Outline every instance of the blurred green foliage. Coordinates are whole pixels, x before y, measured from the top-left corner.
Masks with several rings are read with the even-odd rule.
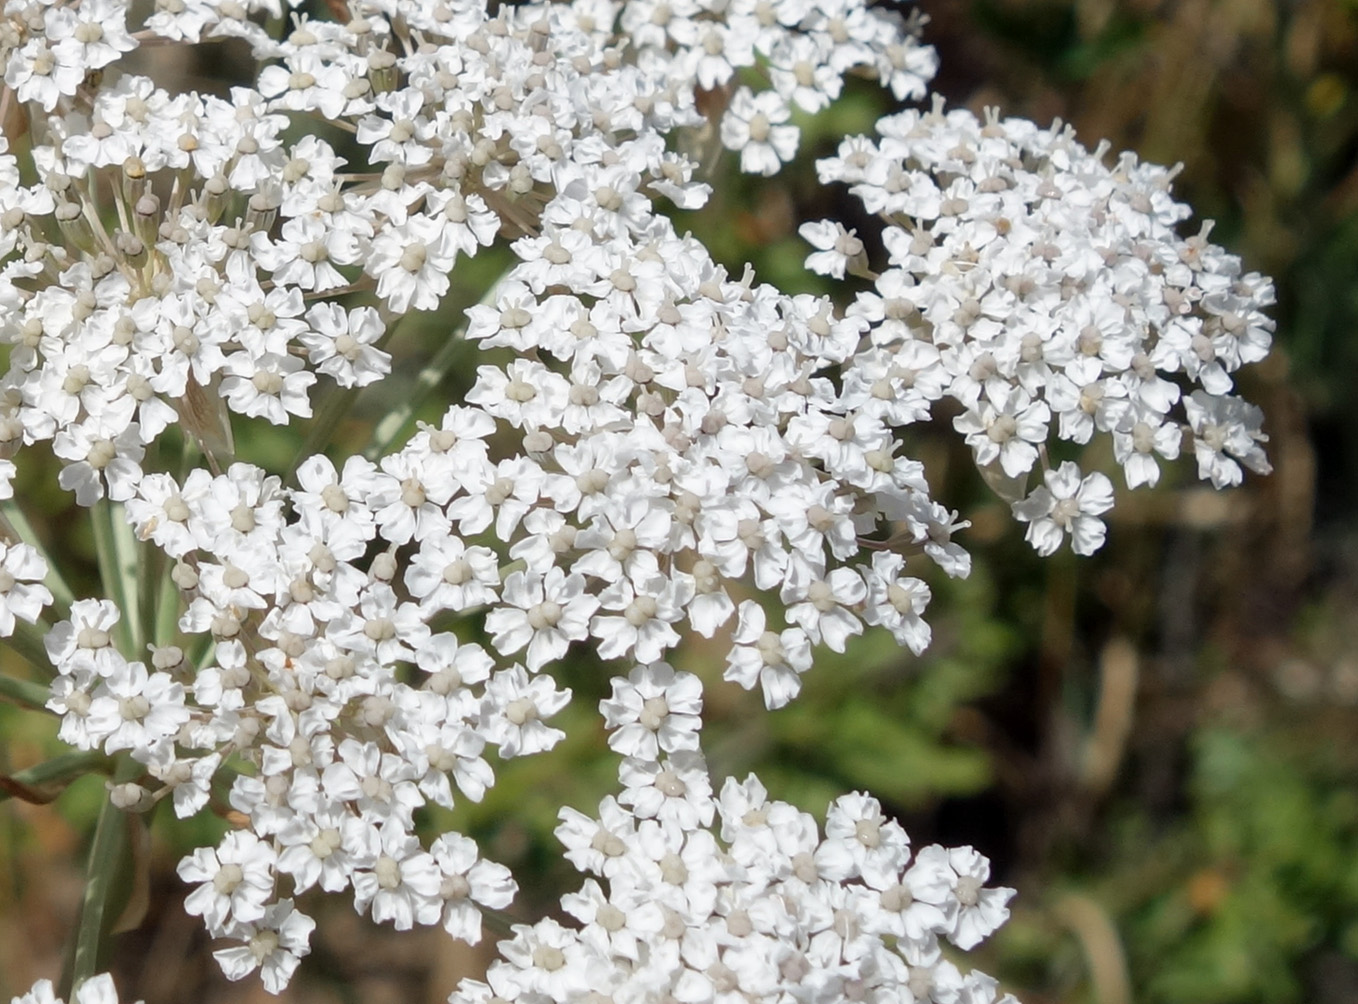
[[[1358,970],[1355,920],[1358,916],[1358,793],[1353,788],[1358,751],[1315,741],[1322,732],[1306,721],[1250,727],[1211,725],[1202,727],[1190,741],[1192,760],[1188,810],[1159,833],[1148,832],[1148,820],[1129,805],[1116,828],[1117,874],[1105,879],[1109,892],[1123,903],[1127,941],[1146,1001],[1281,1002],[1347,998],[1317,986],[1306,962],[1320,960],[1351,975]],[[1133,884],[1132,876],[1152,881]]]

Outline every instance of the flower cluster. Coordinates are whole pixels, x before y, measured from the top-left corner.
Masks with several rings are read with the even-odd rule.
[[[1131,153],[1107,167],[1104,148],[1087,152],[1059,122],[1044,130],[1027,121],[944,110],[937,99],[931,111],[905,111],[878,121],[879,140],[846,139],[836,157],[818,162],[821,181],[846,183],[868,211],[883,217],[887,265],[847,313],[870,321],[869,346],[854,368],[865,380],[859,394],[901,423],[925,416],[938,399],[950,397],[966,410],[953,421],[982,467],[1013,488],[1015,513],[1023,520],[1047,519],[1028,536],[1041,553],[1053,552],[1065,531],[1073,532],[1077,553],[1089,553],[1103,542],[1102,522],[1094,518],[1113,504],[1105,478],[1093,493],[1064,487],[1080,473],[1069,461],[1027,500],[1024,486],[1052,437],[1083,446],[1097,433],[1108,435],[1129,488],[1157,483],[1160,459],[1174,460],[1188,441],[1202,477],[1218,488],[1239,483],[1243,465],[1266,474],[1260,411],[1234,396],[1232,372],[1267,355],[1274,323],[1262,310],[1273,302],[1272,283],[1207,241],[1210,225],[1184,239],[1174,229],[1190,212],[1168,194],[1174,171],[1139,163]],[[861,241],[828,221],[802,227],[816,248],[807,267],[830,275],[867,267]]]
[[[1098,548],[1112,483],[1045,457],[1050,434],[1080,445],[1108,433],[1129,485],[1152,484],[1188,434],[1203,475],[1219,487],[1265,467],[1257,413],[1231,395],[1231,372],[1268,350],[1270,285],[1199,236],[1180,240],[1169,172],[1083,150],[1066,130],[934,109],[891,116],[819,167],[885,220],[886,271],[872,273],[865,242],[832,221],[806,226],[812,270],[872,280],[850,307],[731,276],[659,209],[702,207],[709,191],[699,165],[726,149],[747,173],[775,174],[799,142],[792,114],[828,107],[850,74],[874,76],[900,99],[922,97],[935,62],[914,21],[863,0],[598,0],[495,6],[479,0],[351,0],[347,24],[294,16],[280,39],[259,23],[284,16],[278,0],[161,1],[138,27],[119,0],[10,1],[0,16],[5,101],[28,109],[32,175],[0,138],[0,450],[49,442],[78,505],[115,501],[134,539],[163,558],[175,628],[142,640],[112,599],[77,599],[45,637],[63,741],[134,760],[144,773],[111,789],[114,805],[137,812],[168,798],[180,818],[202,811],[219,787],[246,825],[180,861],[189,910],[231,945],[216,952],[224,973],[281,991],[306,953],[314,923],[297,905],[310,889],[346,894],[378,923],[438,925],[470,943],[515,893],[513,878],[460,833],[420,834],[416,811],[481,797],[495,779],[490,760],[546,752],[564,736],[548,722],[571,699],[552,674],[575,645],[614,664],[613,696],[602,705],[622,789],[593,820],[565,812],[559,834],[587,884],[563,903],[581,927],[521,927],[484,985],[467,984],[453,999],[839,1000],[993,1001],[995,982],[942,959],[940,939],[969,950],[1003,921],[1009,891],[983,889],[989,866],[971,849],[918,851],[865,794],[836,802],[822,838],[807,815],[767,797],[756,779],[715,789],[700,748],[701,685],[674,665],[690,633],[724,646],[727,678],[778,708],[795,698],[819,644],[839,653],[867,627],[882,627],[917,654],[930,642],[922,564],[966,575],[958,515],[935,501],[902,436],[947,396],[963,406],[955,426],[1009,495],[1037,550]],[[457,262],[501,241],[515,263],[468,315],[464,337],[486,351],[466,396],[385,456],[304,457],[287,479],[235,458],[232,413],[280,424],[313,417],[314,388],[361,389],[392,372],[385,338],[403,315],[443,303]],[[191,43],[242,38],[262,68],[227,98],[169,91],[113,65],[143,41]],[[52,603],[42,556],[11,532],[0,556],[0,634]],[[204,465],[172,475],[150,449],[174,425]],[[319,118],[340,144],[290,128]]]
[[[885,625],[918,651],[927,643],[927,586],[905,573],[902,554],[865,546],[892,518],[912,527],[913,540],[953,572],[965,570],[967,556],[949,541],[954,516],[928,499],[918,465],[898,457],[886,426],[843,419],[831,381],[818,375],[853,351],[856,326],[828,323],[828,303],[807,320],[796,301],[766,287],[726,281],[695,245],[672,236],[626,268],[650,271],[666,296],[627,299],[654,326],[639,339],[600,326],[624,307],[616,288],[597,297],[557,294],[557,308],[599,318],[582,337],[536,305],[523,326],[505,324],[530,291],[518,280],[533,260],[511,270],[495,306],[472,311],[470,337],[494,341],[513,335],[521,356],[503,368],[484,366],[466,401],[376,465],[353,457],[339,470],[321,455],[303,462],[292,490],[257,467],[237,463],[221,476],[197,469],[181,484],[166,473],[146,473],[125,505],[137,535],[174,559],[173,579],[187,603],[176,644],[155,650],[153,672],[121,656],[111,643],[118,612],[112,602],[80,601],[47,640],[58,674],[51,707],[63,715],[62,737],[77,746],[133,751],[184,816],[204,806],[213,774],[232,757],[249,759],[259,772],[233,778],[231,801],[253,824],[250,844],[230,834],[231,854],[250,852],[256,881],[217,880],[221,857],[186,864],[182,876],[216,887],[219,907],[201,909],[214,933],[259,920],[284,873],[302,890],[324,877],[331,892],[353,887],[356,905],[400,926],[438,920],[440,878],[386,897],[367,895],[361,884],[385,860],[415,868],[429,863],[413,832],[413,812],[428,799],[452,807],[454,786],[475,800],[494,779],[482,749],[510,757],[544,751],[563,736],[546,722],[570,698],[547,673],[576,641],[651,673],[688,631],[712,637],[735,617],[727,676],[778,707],[796,695],[814,643],[839,650],[868,623]],[[748,576],[761,588],[779,587],[788,626],[771,631],[759,603],[730,594]],[[492,651],[430,626],[452,616],[482,615]],[[214,642],[212,664],[191,666],[182,654],[203,634]],[[691,385],[685,375],[696,356],[708,359],[712,386]],[[695,293],[677,299],[691,267],[709,276]],[[327,833],[323,867],[312,853],[318,833]],[[564,375],[536,360],[562,356]],[[584,387],[598,392],[592,407],[580,404]],[[400,666],[415,667],[415,681],[403,682]],[[244,895],[246,913],[224,904]]]
[[[0,43],[11,94],[50,113],[33,119],[38,184],[21,186],[15,159],[0,145],[1,254],[19,253],[0,272],[1,340],[14,346],[0,404],[0,444],[49,440],[66,465],[60,482],[83,504],[131,496],[146,446],[178,417],[207,447],[222,433],[221,399],[233,411],[279,423],[311,415],[309,391],[321,373],[342,386],[363,386],[388,372],[390,357],[374,346],[395,314],[438,306],[458,255],[471,256],[501,233],[542,232],[551,256],[534,271],[538,285],[583,273],[606,280],[623,251],[610,238],[646,231],[653,221],[652,194],[695,207],[706,197],[690,159],[667,149],[665,134],[705,123],[695,106],[695,87],[719,85],[758,58],[785,69],[758,98],[774,118],[786,117],[786,101],[810,102],[808,78],[833,93],[851,68],[885,72],[901,95],[921,93],[932,57],[890,18],[858,2],[813,13],[795,2],[716,13],[652,3],[507,7],[491,18],[481,3],[358,5],[350,24],[299,20],[286,40],[276,41],[245,16],[257,5],[278,17],[277,5],[197,2],[161,8],[137,34],[192,41],[224,35],[242,37],[267,61],[255,89],[235,88],[228,100],[193,93],[171,95],[145,77],[127,76],[91,94],[86,77],[135,44],[121,2],[66,7],[13,3],[5,8],[11,44]],[[285,141],[290,115],[313,114],[353,133],[365,164],[352,173],[335,147],[314,136]],[[333,298],[366,276],[382,307],[342,308]],[[738,92],[721,126],[741,116],[748,89]],[[581,231],[563,243],[554,234],[578,225]],[[755,120],[745,132],[761,136],[769,129]]]
[[[860,793],[839,798],[829,809],[823,839],[809,814],[772,799],[753,775],[742,784],[728,778],[719,796],[673,770],[664,797],[684,800],[693,813],[683,822],[640,799],[604,799],[597,820],[564,808],[558,833],[574,866],[590,877],[561,903],[581,927],[572,930],[551,919],[517,927],[485,981],[463,981],[451,1004],[489,1004],[492,1000],[565,1002],[589,998],[591,992],[612,1000],[824,1002],[851,1000],[994,1003],[998,993],[994,979],[975,971],[963,975],[941,952],[941,938],[963,949],[973,948],[1005,921],[1011,889],[986,888],[989,863],[971,848],[924,847],[914,855],[900,825],[885,818],[877,801]]]

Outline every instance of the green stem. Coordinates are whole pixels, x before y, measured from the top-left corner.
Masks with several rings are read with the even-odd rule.
[[[160,594],[158,588],[161,578],[163,552],[141,545],[131,534],[133,557],[136,568],[139,610],[141,615],[138,631],[142,647],[139,652],[144,657],[146,644],[159,640],[157,633]],[[129,524],[127,531],[132,530]]]
[[[105,797],[98,819],[88,861],[84,894],[71,971],[71,992],[96,973],[105,924],[105,915],[111,890],[120,868],[127,844],[126,814]],[[122,760],[115,773],[115,780],[124,781],[136,776],[141,767],[129,759]]]
[[[105,593],[117,606],[121,614],[117,627],[120,652],[129,659],[138,659],[144,650],[145,640],[143,630],[136,541],[119,504],[102,500],[91,510],[97,559]]]
[[[191,636],[190,647],[184,651],[186,662],[195,669],[195,672],[208,668],[212,663],[215,653],[215,641],[209,633]]]
[[[0,673],[0,699],[7,700],[29,710],[46,711],[46,702],[52,697],[48,687],[29,681],[17,679]]]
[[[482,908],[481,913],[484,926],[495,934],[502,938],[508,938],[514,935],[513,928],[522,921],[501,910]]]
[[[180,609],[180,592],[172,577],[172,568],[170,562],[164,560],[161,564],[161,572],[157,579],[157,587],[154,624],[152,634],[156,644],[161,645],[169,644],[176,636]]]
[[[383,455],[400,434],[412,424],[416,413],[450,370],[465,348],[460,332],[449,338],[434,356],[419,373],[409,396],[395,409],[387,413],[375,428],[369,446],[362,452],[365,458],[373,462]]]
[[[285,484],[294,484],[296,472],[302,461],[316,453],[332,441],[332,435],[344,417],[350,412],[357,390],[333,386],[328,390],[320,407],[316,413],[307,436],[295,455],[283,480]]]

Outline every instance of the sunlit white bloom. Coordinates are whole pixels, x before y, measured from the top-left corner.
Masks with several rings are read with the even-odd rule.
[[[180,861],[177,870],[180,878],[189,883],[202,883],[184,900],[187,913],[201,916],[212,932],[226,931],[228,922],[253,923],[263,919],[267,912],[267,903],[274,890],[274,869],[276,854],[270,845],[249,831],[234,831],[227,834],[217,848],[200,848]]]
[[[212,953],[229,980],[239,980],[259,968],[265,989],[272,994],[280,994],[291,978],[302,958],[310,952],[310,936],[315,927],[315,920],[294,909],[292,899],[285,899],[270,905],[263,916],[257,922],[233,924],[225,936],[245,943],[239,947],[219,949]]]
[[[1072,550],[1077,554],[1088,555],[1102,547],[1106,534],[1105,524],[1097,517],[1113,506],[1113,491],[1111,481],[1102,473],[1094,472],[1082,478],[1079,466],[1067,460],[1057,470],[1044,472],[1044,485],[1038,487],[1026,498],[1013,504],[1015,518],[1030,523],[1025,537],[1041,555],[1050,555],[1059,547],[1066,533],[1070,533]]]
[[[743,86],[736,93],[721,122],[721,141],[726,148],[740,153],[740,169],[747,173],[769,175],[777,173],[783,163],[795,155],[800,132],[795,125],[785,124],[791,113],[776,91],[753,92]]]
[[[47,574],[47,563],[39,552],[27,544],[5,544],[0,541],[0,637],[7,637],[13,634],[16,617],[30,623],[36,622],[44,606],[52,602],[53,597],[42,581]]]
[[[665,662],[636,667],[626,679],[614,677],[612,697],[599,703],[607,727],[614,730],[609,738],[609,745],[621,755],[656,760],[662,748],[665,752],[698,748],[698,730],[701,724],[702,688],[699,678],[690,673],[677,673]]]

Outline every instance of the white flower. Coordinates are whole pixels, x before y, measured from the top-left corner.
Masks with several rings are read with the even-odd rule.
[[[26,544],[6,544],[0,541],[0,637],[8,637],[13,634],[16,617],[33,624],[41,615],[42,608],[53,601],[52,593],[41,583],[47,574],[46,561],[38,551]]]
[[[987,390],[987,400],[978,402],[977,406],[954,419],[954,428],[965,435],[967,444],[973,448],[977,465],[985,467],[997,462],[1005,474],[1011,478],[1020,477],[1031,470],[1038,457],[1036,445],[1047,439],[1050,409],[1046,402],[1032,399],[1016,386],[999,400]]]
[[[561,710],[570,699],[571,691],[567,689],[558,691],[550,677],[543,675],[530,678],[524,667],[517,665],[496,673],[487,684],[480,728],[487,741],[497,745],[501,756],[506,758],[531,754],[551,748],[565,736],[564,732],[546,725],[543,720]]]
[[[347,311],[335,302],[322,302],[312,306],[305,315],[313,330],[299,336],[300,343],[307,348],[309,361],[322,373],[329,375],[340,387],[362,387],[379,380],[391,371],[391,355],[374,347],[387,330],[376,310],[370,307],[357,307]]]
[[[493,551],[483,546],[468,546],[457,536],[437,537],[425,537],[406,570],[403,580],[424,611],[433,612],[442,610],[461,611],[493,603],[500,580],[498,562]]]
[[[137,425],[128,421],[134,401],[124,398],[99,415],[91,415],[78,424],[72,424],[56,435],[53,444],[53,453],[68,462],[59,475],[59,485],[75,492],[77,504],[90,507],[105,495],[104,482],[108,482],[108,496],[115,501],[124,501],[132,496],[142,475],[139,463],[144,453]]]
[[[619,579],[600,594],[600,603],[603,610],[620,610],[621,616],[596,615],[590,622],[590,632],[598,641],[597,651],[601,658],[612,659],[631,653],[636,660],[644,664],[658,661],[666,651],[678,644],[680,637],[671,625],[681,620],[684,605],[692,595],[691,581],[681,573],[669,576],[660,573],[653,555],[645,553],[627,577]]]
[[[296,357],[267,352],[258,356],[248,352],[236,352],[226,358],[223,369],[227,376],[221,381],[221,391],[233,411],[252,417],[263,417],[277,425],[287,424],[289,414],[308,419],[312,414],[307,389],[316,382],[315,374],[305,369],[305,363]]]
[[[749,690],[759,683],[763,691],[766,706],[771,710],[783,707],[799,693],[801,687],[800,674],[809,669],[812,661],[810,640],[801,628],[789,628],[779,633],[765,629],[766,616],[762,607],[753,600],[744,600],[739,607],[739,621],[723,678],[736,683]]]
[[[19,101],[36,101],[49,113],[63,95],[74,95],[85,73],[85,68],[80,61],[82,53],[70,46],[50,48],[43,37],[39,36],[29,40],[21,49],[11,54],[5,72],[5,84],[13,89]]]
[[[137,42],[126,32],[126,5],[115,0],[83,0],[78,9],[49,7],[45,15],[47,39],[56,43],[55,50],[69,56],[72,62],[89,70],[98,69],[118,59],[122,54],[137,48]]]
[[[109,600],[81,599],[72,604],[70,619],[57,623],[44,639],[44,645],[49,659],[62,676],[71,676],[83,685],[93,677],[109,676],[123,664],[123,658],[113,646],[112,630],[122,616],[116,604]]]
[[[200,848],[179,862],[177,873],[183,881],[202,883],[185,898],[185,909],[189,914],[202,916],[210,931],[217,935],[227,929],[228,922],[253,923],[266,917],[266,904],[274,890],[274,870],[276,855],[272,847],[253,833],[246,831],[233,831],[226,834],[217,848]]]
[[[158,744],[176,734],[191,714],[186,706],[183,686],[166,673],[160,672],[149,674],[142,663],[125,663],[119,670],[108,675],[90,705],[85,724],[92,734],[104,736],[103,745],[107,753],[129,748],[137,758],[149,758]]]
[[[297,816],[282,829],[278,838],[282,848],[278,861],[278,870],[292,876],[296,891],[300,893],[318,884],[327,891],[336,892],[348,887],[355,864],[355,854],[361,847],[362,822],[346,810],[325,809],[313,816]]]
[[[964,950],[972,949],[1001,925],[1010,915],[1006,904],[1014,894],[1014,890],[1006,888],[982,888],[990,875],[989,861],[972,847],[953,848],[945,852],[948,865],[957,876],[953,893],[960,907],[953,930],[949,934],[949,940]],[[926,848],[925,851],[942,851],[942,848]]]
[[[107,973],[101,973],[90,977],[84,981],[75,989],[72,1000],[76,1004],[118,1004],[118,994],[111,975]],[[12,999],[12,1004],[63,1004],[62,1000],[56,996],[53,985],[49,979],[40,979],[33,986],[28,993]]]
[[[654,819],[687,830],[711,824],[715,807],[711,795],[711,784],[703,755],[699,751],[679,750],[658,762],[626,757],[620,766],[619,776],[625,790],[619,797],[619,803],[630,807],[639,819]]]
[[[844,652],[849,638],[862,633],[863,624],[851,609],[858,608],[867,597],[867,590],[860,574],[852,568],[836,568],[823,575],[797,553],[790,562],[788,577],[779,597],[787,604],[786,619],[803,629],[813,643],[823,643],[834,652]]]
[[[861,877],[870,884],[881,884],[886,877],[897,874],[909,857],[909,839],[899,823],[885,818],[878,800],[861,793],[840,796],[830,808],[825,825],[825,838],[816,851],[815,860],[822,876],[838,880]]]
[[[1113,486],[1105,475],[1095,472],[1082,479],[1079,466],[1067,460],[1057,470],[1044,472],[1045,484],[1036,488],[1027,498],[1013,504],[1015,518],[1030,523],[1025,537],[1040,555],[1050,555],[1058,549],[1066,533],[1070,532],[1072,549],[1076,554],[1090,555],[1101,547],[1107,534],[1105,524],[1097,517],[1113,506]]]
[[[443,223],[422,215],[412,215],[401,225],[387,228],[374,239],[364,269],[378,279],[377,293],[393,312],[403,313],[410,309],[433,310],[449,287],[448,275],[459,251],[446,234]]]
[[[611,795],[602,800],[599,807],[599,818],[595,820],[567,806],[559,810],[558,817],[561,821],[554,833],[566,848],[565,856],[579,871],[609,878],[623,867],[623,860],[628,848],[629,838],[635,829],[635,817]]]
[[[65,1004],[56,995],[52,982],[48,979],[39,979],[29,991],[21,996],[13,998],[11,1004]]]
[[[509,985],[505,988],[511,997],[531,999],[552,999],[549,994],[559,995],[562,1000],[585,996],[595,985],[585,949],[575,932],[550,919],[545,919],[532,926],[517,924],[513,926],[514,938],[500,941],[498,948],[508,963],[498,975]]]
[[[626,679],[614,677],[612,697],[600,702],[600,712],[604,715],[605,726],[613,731],[609,738],[609,746],[621,755],[656,761],[661,749],[667,752],[698,749],[698,730],[701,726],[702,688],[699,678],[690,673],[676,673],[668,663],[660,662],[634,668]]]
[[[816,273],[842,280],[846,270],[858,270],[866,265],[867,257],[863,244],[852,230],[847,230],[837,221],[824,220],[817,222],[803,223],[797,232],[818,250],[807,257],[806,267]]]
[[[164,0],[128,31],[128,0],[8,0],[0,24],[6,91],[47,119],[13,156],[0,136],[0,342],[5,342],[0,454],[37,444],[64,462],[58,480],[81,503],[120,501],[141,544],[163,550],[185,604],[176,645],[121,652],[115,604],[81,599],[46,636],[61,739],[85,749],[128,750],[187,817],[227,782],[239,829],[179,862],[189,908],[219,937],[222,971],[281,991],[305,954],[313,923],[275,892],[354,890],[355,907],[402,928],[433,923],[474,942],[484,910],[507,905],[514,880],[457,833],[416,837],[416,812],[485,795],[494,760],[546,751],[565,736],[547,723],[572,697],[552,672],[574,646],[628,662],[600,707],[624,789],[591,819],[564,809],[558,831],[571,862],[599,878],[562,903],[581,925],[518,927],[482,983],[465,983],[455,1001],[599,998],[721,1004],[780,998],[990,1004],[995,983],[941,959],[940,937],[968,948],[1004,919],[1007,891],[983,889],[987,866],[972,850],[925,849],[912,863],[904,834],[866,794],[833,805],[823,841],[810,814],[771,799],[757,780],[727,785],[717,806],[699,742],[700,681],[661,662],[691,631],[726,649],[726,676],[780,708],[797,694],[815,643],[841,652],[868,623],[921,652],[929,591],[901,554],[921,552],[951,576],[967,573],[956,514],[931,499],[922,464],[902,453],[901,430],[958,401],[956,428],[1005,498],[1021,496],[1050,435],[1081,445],[1108,437],[1131,485],[1153,482],[1188,424],[1201,474],[1220,486],[1266,466],[1257,412],[1227,394],[1236,369],[1268,351],[1272,287],[1199,234],[1180,239],[1170,171],[1079,147],[1069,130],[934,106],[894,114],[817,166],[823,181],[842,181],[880,223],[887,267],[875,276],[863,241],[834,219],[803,225],[813,271],[874,277],[851,308],[730,275],[655,208],[657,195],[694,209],[706,200],[684,131],[738,153],[743,171],[770,176],[797,153],[795,112],[826,108],[851,72],[918,97],[935,60],[891,5],[859,0],[579,0],[553,6],[395,0],[353,5],[351,24],[299,14],[276,40],[283,0]],[[232,414],[282,424],[311,417],[310,388],[326,375],[341,389],[365,388],[397,368],[382,346],[403,313],[440,307],[448,295],[471,302],[465,338],[499,355],[458,361],[459,403],[379,458],[299,457],[288,480],[232,460]],[[169,41],[240,37],[262,68],[227,97],[166,91],[117,62],[150,35]],[[1038,550],[1096,548],[1112,496],[1108,480],[1065,463],[1015,509]],[[38,553],[13,539],[0,544],[0,636],[51,602]],[[287,138],[291,111],[315,113],[321,132],[354,134],[365,155],[351,170],[324,140]],[[518,259],[497,285],[458,262],[499,241]],[[142,476],[180,439],[205,454],[201,470]],[[105,976],[81,986],[74,1004],[114,1004]],[[375,307],[340,302],[350,286],[377,291]],[[398,413],[377,423],[376,442],[395,442]],[[0,496],[13,496],[14,464],[0,460]],[[53,1004],[41,982],[22,1004]]]
[[[291,898],[270,905],[258,922],[233,924],[225,936],[245,943],[238,947],[215,950],[213,954],[229,980],[239,980],[259,968],[265,989],[272,994],[279,994],[286,987],[303,956],[310,953],[310,936],[315,927],[315,920],[295,910]]]
[[[1243,476],[1239,461],[1259,473],[1268,473],[1271,469],[1260,445],[1268,437],[1261,432],[1262,414],[1259,409],[1233,397],[1215,396],[1196,390],[1184,403],[1193,433],[1193,443],[1200,478],[1211,481],[1216,488],[1239,484]]]
[[[736,92],[721,122],[720,130],[722,143],[726,148],[740,153],[741,170],[752,174],[773,175],[780,169],[781,163],[790,160],[795,155],[799,136],[797,126],[785,124],[790,115],[789,109],[776,91],[766,91],[756,94],[743,85]]]
[[[430,852],[441,872],[440,903],[436,903],[421,916],[421,923],[439,923],[454,937],[471,944],[480,943],[482,924],[480,907],[499,911],[512,903],[517,887],[507,867],[479,858],[475,841],[454,832],[440,836],[431,846]]]
[[[431,855],[421,849],[418,839],[395,819],[389,819],[378,829],[370,826],[371,833],[365,842],[367,851],[357,860],[358,867],[352,874],[355,909],[362,913],[371,909],[372,919],[379,924],[391,920],[397,930],[409,930],[416,920],[439,902],[441,880],[439,867]]]
[[[1115,459],[1122,464],[1127,488],[1135,488],[1142,484],[1153,486],[1159,481],[1160,469],[1154,454],[1173,460],[1179,456],[1182,442],[1182,429],[1176,424],[1163,422],[1160,416],[1148,408],[1128,408],[1111,431]]]
[[[584,576],[576,574],[568,575],[559,568],[551,568],[545,576],[516,571],[507,577],[502,592],[502,606],[495,607],[486,617],[486,629],[492,633],[492,643],[501,654],[511,654],[527,647],[527,667],[534,672],[565,654],[571,642],[587,638],[589,618],[599,604],[599,600],[587,592]]]
[[[922,616],[932,595],[929,587],[920,579],[902,575],[906,558],[893,552],[880,551],[873,554],[871,569],[861,569],[869,593],[863,619],[868,623],[887,627],[899,643],[906,645],[917,655],[922,654],[931,640],[931,629]]]

